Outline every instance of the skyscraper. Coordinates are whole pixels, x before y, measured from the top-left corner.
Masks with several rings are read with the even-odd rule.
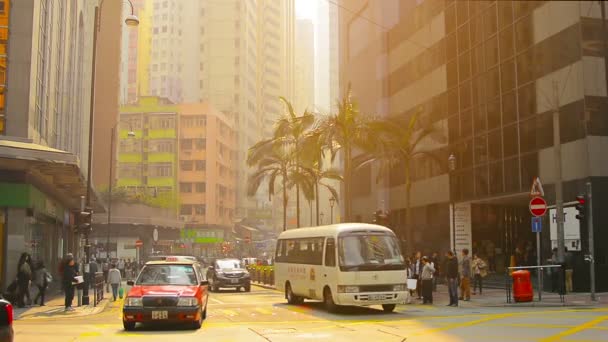
[[[585,182],[591,182],[595,194],[606,191],[608,172],[601,149],[607,137],[605,52],[603,48],[601,8],[605,4],[597,2],[511,1],[450,1],[429,0],[421,2],[342,1],[340,10],[341,64],[341,86],[352,83],[355,97],[360,101],[363,113],[383,108],[386,114],[407,118],[417,113],[422,121],[433,124],[446,139],[443,143],[424,142],[423,147],[436,157],[416,159],[411,165],[412,183],[411,199],[413,244],[418,249],[469,249],[491,258],[491,266],[501,273],[507,268],[516,249],[523,250],[535,240],[530,228],[529,198],[532,181],[537,176],[542,179],[548,204],[556,203],[556,182],[554,140],[554,111],[559,110],[562,175],[564,202],[574,201],[577,194],[585,192]],[[387,192],[388,208],[392,210],[394,226],[401,235],[406,222],[405,179],[403,166],[390,171],[387,187],[376,186],[373,168],[360,171],[356,179],[356,209],[363,220],[369,220],[369,208],[377,205],[380,190]],[[567,214],[566,221],[573,228],[567,245],[577,262],[583,263],[582,254],[587,253],[586,226]],[[597,228],[606,224],[606,216],[594,216],[595,252],[605,260],[606,248],[597,241],[608,238],[605,231]],[[557,238],[553,228],[543,234],[542,260],[548,258]],[[574,286],[584,289],[589,279],[579,274]],[[449,173],[447,166],[450,154],[455,158],[455,169]],[[594,213],[598,211],[602,199],[594,199]],[[355,73],[372,64],[374,70]],[[605,268],[596,263],[598,275]]]

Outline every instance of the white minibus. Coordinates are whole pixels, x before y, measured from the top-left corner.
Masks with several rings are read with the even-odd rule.
[[[317,227],[293,229],[281,233],[278,238],[275,257],[275,283],[278,289],[285,291],[285,297],[290,304],[301,304],[305,299],[322,300],[329,311],[334,311],[341,305],[356,305],[360,306],[381,305],[384,311],[392,312],[397,304],[406,301],[406,267],[396,236],[390,229],[376,225],[360,223],[345,223]]]

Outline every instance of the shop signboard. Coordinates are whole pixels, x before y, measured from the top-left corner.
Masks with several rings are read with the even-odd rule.
[[[182,229],[180,236],[182,241],[191,243],[204,244],[220,243],[224,241],[224,234],[223,230],[213,230],[193,229],[188,229]]]

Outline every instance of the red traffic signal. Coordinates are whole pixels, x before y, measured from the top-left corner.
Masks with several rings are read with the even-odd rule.
[[[576,214],[576,219],[581,220],[583,220],[585,217],[585,204],[586,202],[585,195],[580,195],[576,197],[576,201],[578,202],[575,207],[578,212],[577,216]]]

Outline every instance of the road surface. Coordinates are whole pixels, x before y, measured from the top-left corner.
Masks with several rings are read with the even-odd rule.
[[[138,327],[135,331],[125,332],[122,328],[120,302],[111,303],[102,313],[83,317],[66,317],[62,315],[24,318],[15,322],[16,342],[115,341],[242,341],[250,342],[265,341],[375,341],[519,341],[608,341],[608,307],[592,308],[478,308],[470,309],[446,307],[444,302],[432,306],[412,304],[398,306],[395,313],[386,314],[379,308],[346,308],[336,315],[325,311],[320,303],[308,302],[301,306],[287,306],[282,294],[274,290],[262,289],[254,286],[251,293],[227,291],[211,294],[207,319],[200,330],[174,327]]]

